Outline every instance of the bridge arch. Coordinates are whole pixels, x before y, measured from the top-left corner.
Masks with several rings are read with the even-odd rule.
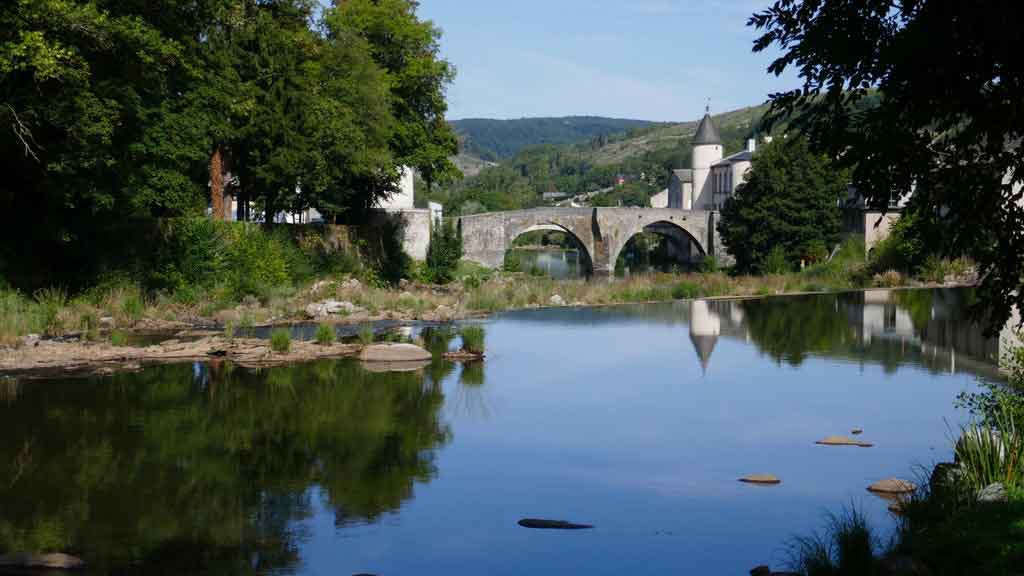
[[[609,260],[613,267],[617,267],[619,258],[623,256],[630,244],[635,242],[639,239],[641,234],[653,234],[665,239],[667,252],[666,256],[677,264],[688,265],[696,265],[702,262],[707,253],[706,242],[702,242],[692,231],[680,223],[667,219],[648,222],[642,220],[631,230],[623,236],[623,241],[617,244],[613,252],[609,254]]]
[[[580,256],[579,264],[583,275],[588,276],[592,274],[594,269],[591,250],[580,236],[573,230],[565,225],[554,222],[539,222],[522,228],[514,227],[508,228],[507,250],[511,250],[515,249],[515,241],[520,237],[531,232],[542,231],[551,231],[564,233],[570,238],[578,251]]]

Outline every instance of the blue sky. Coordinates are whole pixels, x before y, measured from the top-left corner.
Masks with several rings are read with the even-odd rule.
[[[458,68],[458,77],[449,91],[449,118],[508,118],[573,115],[595,115],[665,121],[698,119],[709,97],[713,111],[723,111],[763,102],[769,93],[798,86],[794,73],[777,79],[765,71],[773,56],[750,52],[756,32],[745,25],[750,14],[769,5],[767,0],[421,0],[419,15],[443,29],[442,54]]]

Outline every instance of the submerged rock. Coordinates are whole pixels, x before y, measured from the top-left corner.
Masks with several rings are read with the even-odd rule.
[[[593,525],[583,524],[578,524],[560,520],[535,519],[528,518],[517,521],[519,526],[534,529],[549,529],[568,530],[593,529]]]
[[[874,444],[857,440],[843,436],[830,436],[815,442],[819,445],[832,446],[853,446],[866,448],[873,447]]]
[[[914,492],[917,488],[915,484],[905,480],[892,478],[878,481],[868,487],[869,491],[880,494],[906,494]]]
[[[739,481],[745,483],[759,485],[777,485],[781,483],[780,479],[773,475],[767,474],[754,474],[756,475],[751,475],[740,478]]]
[[[370,363],[377,362],[387,362],[391,363],[402,362],[412,362],[429,361],[433,358],[430,352],[418,346],[411,344],[376,344],[365,347],[361,352],[359,356],[360,360]]]
[[[70,570],[76,570],[84,568],[87,564],[81,559],[67,554],[61,553],[33,554],[34,553],[18,553],[0,556],[0,567],[19,568],[36,568]]]

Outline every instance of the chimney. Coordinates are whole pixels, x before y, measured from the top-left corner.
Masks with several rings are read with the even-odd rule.
[[[756,151],[756,139],[754,138],[749,138],[747,141],[746,145],[746,149],[747,151],[752,153]]]

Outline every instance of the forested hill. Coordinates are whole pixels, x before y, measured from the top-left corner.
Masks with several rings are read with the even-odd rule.
[[[585,116],[573,116],[553,118],[528,118],[508,120],[482,119],[465,119],[450,122],[462,141],[462,152],[490,161],[499,161],[513,156],[525,147],[548,144],[560,145],[587,142],[598,137],[621,133],[655,124],[648,121]]]
[[[560,197],[592,194],[585,202],[590,205],[647,205],[650,197],[666,187],[672,169],[691,167],[692,141],[699,122],[695,120],[681,123],[651,123],[607,134],[598,134],[573,143],[525,145],[513,155],[494,164],[481,161],[463,146],[462,151],[463,160],[475,160],[475,164],[458,162],[467,177],[461,181],[427,190],[421,186],[418,201],[422,207],[430,200],[442,203],[447,214],[468,214],[487,211],[518,209],[551,204],[555,199],[544,199],[544,195],[554,193]],[[747,138],[757,133],[767,105],[759,105],[725,112],[714,116],[727,155],[741,150]],[[501,121],[475,121],[497,123]]]

